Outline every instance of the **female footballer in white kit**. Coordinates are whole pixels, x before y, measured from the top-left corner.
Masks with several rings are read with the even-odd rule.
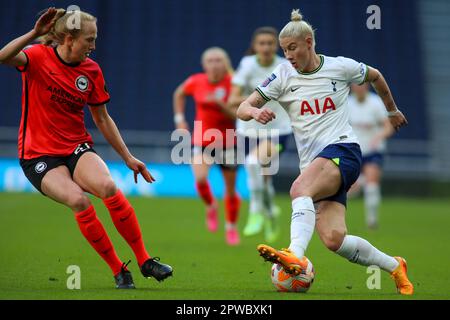
[[[314,32],[310,24],[304,21],[298,10],[292,10],[291,21],[282,30],[279,36],[280,44],[289,63],[280,64],[263,84],[240,105],[237,114],[241,120],[254,120],[264,124],[270,122],[275,116],[274,112],[264,106],[268,100],[277,100],[289,114],[299,154],[301,173],[292,185],[290,193],[292,201],[291,242],[288,249],[277,250],[266,245],[258,245],[258,251],[266,260],[280,264],[288,273],[299,274],[306,266],[305,252],[315,228],[327,248],[350,261],[364,266],[375,265],[390,273],[400,294],[413,294],[413,284],[408,280],[406,262],[403,258],[390,256],[380,251],[364,239],[348,234],[345,221],[346,203],[346,192],[359,176],[361,164],[361,153],[358,141],[349,123],[349,113],[347,101],[351,83],[370,82],[382,100],[388,112],[390,122],[396,130],[407,123],[406,119],[395,103],[385,79],[378,70],[348,58],[319,55],[315,52],[315,41]]]
[[[362,186],[363,190],[365,209],[365,216],[366,224],[369,229],[377,229],[379,220],[378,210],[381,200],[380,181],[383,162],[383,154],[385,150],[385,140],[393,134],[394,130],[389,120],[382,100],[375,94],[369,91],[369,87],[367,82],[359,86],[355,84],[351,86],[352,95],[349,96],[348,104],[350,112],[350,123],[359,141],[362,157],[361,176],[353,185],[349,191],[349,195],[358,193]]]
[[[249,146],[246,150],[247,154],[245,161],[245,165],[247,176],[247,182],[250,193],[250,200],[248,220],[243,232],[244,236],[251,236],[259,233],[264,229],[265,240],[270,243],[274,242],[279,234],[279,225],[278,221],[279,209],[274,202],[275,193],[270,172],[263,164],[274,165],[280,154],[285,148],[285,144],[292,131],[288,114],[276,101],[272,101],[267,104],[276,113],[276,118],[268,124],[264,125],[254,120],[244,121],[237,119],[237,131],[238,135],[245,137]],[[237,109],[242,101],[246,99],[267,77],[279,64],[287,60],[277,55],[278,43],[278,31],[272,27],[260,27],[254,31],[248,55],[241,60],[238,68],[232,79],[232,88],[229,103]]]

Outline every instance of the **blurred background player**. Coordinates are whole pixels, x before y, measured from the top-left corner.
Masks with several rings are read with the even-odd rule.
[[[209,169],[213,163],[219,163],[225,183],[225,226],[226,242],[230,245],[237,245],[240,241],[237,223],[240,205],[240,199],[236,192],[235,186],[236,182],[237,164],[235,160],[236,150],[236,141],[234,133],[236,116],[227,103],[230,94],[231,86],[232,68],[228,55],[222,48],[212,47],[203,52],[201,60],[204,72],[192,75],[175,89],[173,97],[174,120],[177,129],[190,129],[185,119],[185,110],[186,96],[192,96],[195,102],[196,110],[192,142],[193,148],[192,168],[198,193],[206,206],[206,220],[208,231],[215,232],[218,228],[218,204],[212,193],[208,180]],[[227,130],[233,135],[227,136]],[[211,153],[208,148],[214,148]],[[220,133],[219,137],[213,132]]]
[[[366,225],[371,229],[377,228],[378,224],[378,211],[381,200],[380,182],[383,159],[383,153],[385,150],[385,140],[391,136],[394,132],[387,115],[386,110],[381,99],[375,94],[369,91],[369,85],[365,83],[361,85],[351,85],[352,95],[349,96],[348,102],[350,119],[350,123],[361,147],[362,161],[361,176],[349,190],[349,194],[356,195],[360,190],[362,185],[364,194],[365,211]]]
[[[392,257],[380,251],[363,238],[347,234],[345,217],[346,209],[346,193],[359,176],[361,164],[361,151],[349,122],[347,103],[350,83],[370,82],[383,100],[385,106],[389,113],[389,119],[396,130],[407,124],[406,119],[396,105],[384,77],[379,71],[364,64],[348,58],[319,55],[315,52],[315,40],[314,31],[310,24],[304,21],[298,9],[291,12],[291,20],[282,30],[279,37],[280,43],[288,62],[279,65],[274,71],[268,82],[262,84],[240,105],[237,115],[242,120],[254,119],[264,124],[270,122],[275,116],[274,112],[264,106],[268,100],[276,100],[288,111],[292,124],[299,152],[301,173],[292,185],[290,193],[292,201],[291,238],[289,249],[278,250],[266,245],[259,245],[258,250],[264,259],[281,265],[287,272],[297,274],[306,269],[306,260],[304,255],[315,228],[320,238],[327,248],[352,262],[366,266],[375,265],[388,272],[394,280],[399,293],[409,295],[413,293],[413,286],[407,277],[406,261],[400,257]]]
[[[107,140],[134,173],[136,183],[138,174],[142,175],[149,184],[154,181],[146,166],[129,152],[114,122],[107,112],[106,103],[110,100],[100,66],[88,57],[95,49],[97,34],[96,18],[89,14],[81,11],[66,11],[62,9],[49,8],[40,17],[31,31],[9,43],[0,50],[0,63],[15,67],[22,73],[23,84],[22,115],[18,144],[20,163],[26,176],[36,189],[46,196],[71,208],[83,235],[112,270],[117,288],[124,289],[134,288],[133,279],[126,265],[119,259],[107,233],[97,216],[94,208],[85,191],[102,199],[109,211],[116,228],[134,251],[142,274],[146,277],[155,277],[159,282],[172,274],[172,267],[158,262],[159,258],[152,259],[145,248],[137,218],[133,208],[114,182],[106,165],[93,149],[93,141],[84,124],[84,106],[88,104],[95,124]],[[80,18],[80,27],[75,29],[67,20]],[[42,44],[37,44],[24,49],[30,43],[39,38]]]
[[[264,172],[263,164],[269,164],[269,160],[278,161],[279,155],[285,148],[286,141],[292,131],[287,113],[276,101],[270,101],[270,108],[276,113],[276,118],[267,125],[263,125],[254,120],[244,121],[237,119],[237,133],[249,140],[254,140],[252,144],[247,143],[248,146],[256,146],[250,150],[246,149],[247,154],[245,164],[247,175],[247,183],[250,193],[250,202],[248,219],[243,232],[244,236],[251,236],[261,232],[264,225],[266,241],[271,243],[277,239],[279,232],[279,226],[277,219],[280,213],[274,202],[275,192],[271,176]],[[278,45],[278,31],[272,27],[260,27],[254,31],[248,53],[240,62],[239,66],[232,80],[232,90],[229,102],[231,106],[235,108],[251,94],[257,86],[263,82],[276,66],[285,61],[285,59],[277,55]],[[277,138],[272,141],[271,137]]]

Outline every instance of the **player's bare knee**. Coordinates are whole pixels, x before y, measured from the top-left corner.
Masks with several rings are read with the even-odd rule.
[[[345,236],[345,232],[343,232],[339,230],[333,230],[330,232],[325,233],[327,234],[322,234],[321,237],[322,241],[327,248],[331,251],[336,252],[341,246]]]
[[[197,177],[196,178],[196,182],[198,185],[202,185],[208,183],[207,176],[199,176]]]
[[[309,190],[308,190],[302,186],[300,182],[296,181],[295,180],[290,189],[290,195],[291,199],[295,199],[299,197],[311,197]]]
[[[366,182],[366,184],[373,184],[378,185],[379,183],[379,177],[373,174],[369,175],[367,175],[365,176]]]
[[[236,193],[234,188],[226,188],[226,196],[229,197],[234,197]]]
[[[107,198],[114,196],[117,193],[118,189],[115,183],[112,179],[105,179],[103,180],[101,189],[99,193],[100,198],[104,199]]]
[[[85,210],[89,208],[91,205],[91,203],[87,195],[86,195],[81,191],[70,195],[67,205],[76,212],[80,212]]]

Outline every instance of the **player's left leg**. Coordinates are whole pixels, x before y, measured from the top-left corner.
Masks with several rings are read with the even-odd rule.
[[[403,258],[390,256],[380,251],[366,240],[356,236],[348,235],[345,220],[345,215],[346,209],[343,204],[335,201],[322,201],[318,203],[316,217],[316,229],[322,241],[328,249],[347,259],[352,262],[365,266],[375,265],[390,273],[395,280],[398,291],[402,294],[413,294],[413,286],[407,277],[406,270],[406,262]]]
[[[265,240],[269,243],[274,243],[278,238],[280,234],[280,219],[281,213],[280,208],[276,205],[274,201],[275,195],[275,189],[274,189],[272,176],[266,175],[264,178],[264,185],[265,183],[264,192],[264,197],[267,201],[264,201],[265,207],[264,236]]]
[[[229,245],[238,245],[240,242],[239,234],[237,226],[237,223],[239,215],[240,204],[241,202],[235,188],[236,182],[237,166],[221,166],[221,170],[224,178],[225,184],[225,196],[224,198],[226,215],[225,216],[226,223],[225,227],[226,235],[226,240]]]
[[[153,276],[159,281],[164,279],[172,274],[172,268],[167,265],[159,263],[157,259],[151,258],[145,247],[141,231],[134,209],[124,195],[116,186],[104,161],[95,152],[84,152],[77,160],[73,172],[73,179],[82,189],[102,199],[110,214],[116,228],[132,249],[136,257],[139,266],[143,275],[147,277]]]
[[[276,241],[280,232],[280,225],[279,221],[280,213],[280,208],[275,203],[275,189],[273,185],[273,180],[272,176],[278,172],[279,160],[280,153],[285,146],[285,142],[287,137],[283,136],[284,137],[273,137],[270,139],[263,141],[260,145],[258,150],[260,161],[262,165],[262,173],[264,177],[263,200],[266,216],[264,228],[264,235],[267,242],[272,243]]]
[[[288,135],[284,135],[280,136],[273,136],[261,142],[261,143],[258,147],[258,159],[262,166],[262,173],[264,176],[264,204],[270,216],[272,216],[278,212],[279,210],[274,201],[275,195],[275,189],[274,189],[272,176],[278,173],[279,164],[279,160],[281,153],[285,150],[288,138]]]
[[[368,163],[363,166],[362,170],[365,177],[364,193],[364,197],[366,218],[366,222],[367,226],[371,229],[377,228],[378,224],[378,211],[381,200],[380,183],[381,173],[381,169],[379,165],[375,163]]]
[[[197,191],[200,197],[206,206],[206,223],[208,231],[212,232],[216,232],[218,228],[219,223],[218,216],[218,205],[216,199],[215,199],[208,181],[208,175],[211,165],[214,162],[209,157],[203,154],[201,147],[194,147],[194,153],[191,166],[195,181]]]
[[[247,185],[250,193],[248,218],[243,231],[244,236],[252,236],[257,234],[262,231],[264,224],[264,178],[259,160],[258,161],[257,147],[249,151],[249,153],[245,159],[245,166],[247,177]]]
[[[318,157],[311,162],[302,172],[292,185],[290,193],[292,199],[291,238],[291,242],[288,249],[277,250],[266,245],[262,245],[258,246],[258,250],[263,258],[269,261],[282,265],[286,272],[298,274],[306,267],[306,262],[303,258],[314,231],[316,216],[313,202],[332,196],[337,193],[341,184],[341,175],[340,171],[334,162],[329,159]]]

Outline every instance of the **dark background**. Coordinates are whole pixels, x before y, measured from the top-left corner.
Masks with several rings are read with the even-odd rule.
[[[420,43],[418,33],[417,6],[415,1],[343,1],[239,0],[217,1],[208,0],[122,1],[0,1],[0,46],[30,30],[34,25],[37,13],[44,8],[51,6],[66,8],[73,3],[98,18],[98,32],[97,49],[93,57],[102,67],[112,99],[109,105],[109,111],[121,129],[172,131],[172,94],[177,85],[191,74],[201,70],[200,55],[209,46],[219,46],[228,51],[235,69],[249,45],[251,35],[255,28],[266,25],[274,26],[280,30],[289,20],[291,8],[300,8],[306,20],[310,22],[316,30],[316,52],[331,56],[347,56],[380,69],[389,83],[397,103],[409,119],[410,125],[396,135],[394,139],[427,139],[428,133],[422,76],[422,64]],[[13,69],[0,68],[0,85],[1,107],[0,126],[17,127],[20,120],[20,101],[21,87],[20,74]],[[377,4],[381,9],[381,30],[369,30],[366,26],[367,6]],[[193,108],[189,116],[193,119]],[[88,119],[88,127],[93,125]]]

